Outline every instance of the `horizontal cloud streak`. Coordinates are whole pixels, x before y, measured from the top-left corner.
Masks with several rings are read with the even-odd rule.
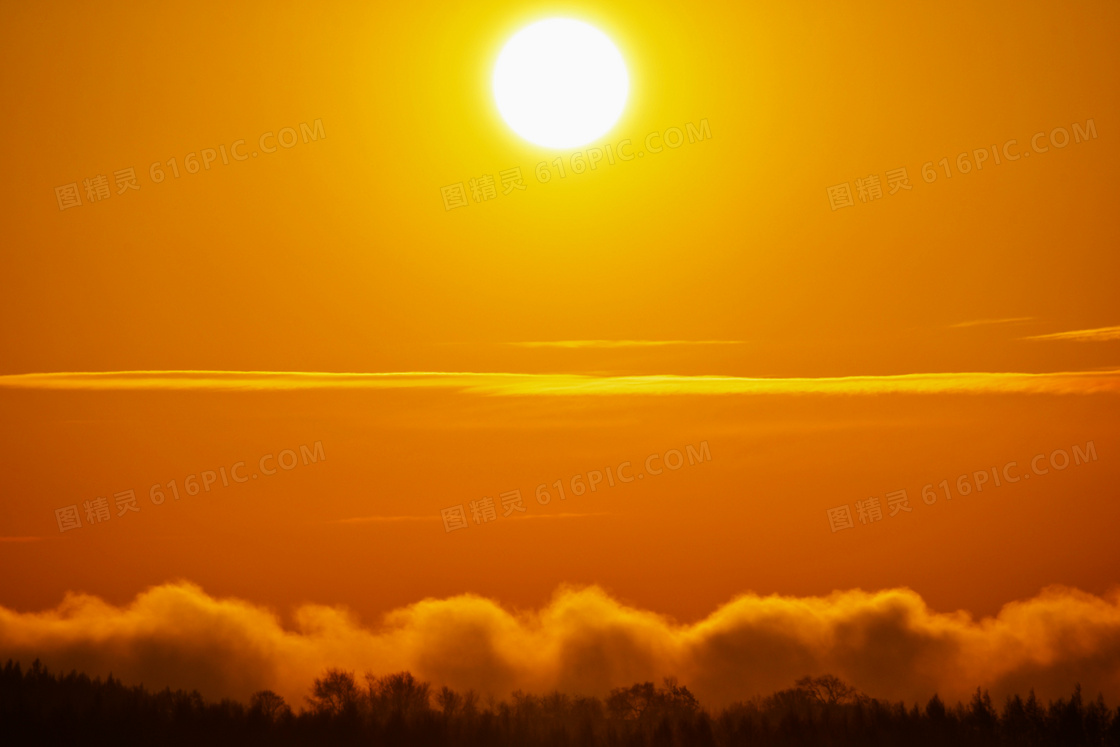
[[[1021,339],[1030,340],[1069,340],[1083,342],[1107,341],[1120,339],[1120,326],[1113,326],[1099,328],[1061,332],[1027,337]]]
[[[949,325],[949,328],[964,328],[978,326],[984,326],[1004,324],[1032,321],[1033,317],[1016,317],[1014,318],[986,319],[980,319],[961,322]]]
[[[512,346],[532,348],[599,349],[655,347],[684,346],[735,345],[744,344],[744,341],[730,340],[566,340],[562,341],[532,341],[507,343]]]
[[[439,516],[393,515],[371,515],[329,520],[324,523],[331,524],[352,524],[375,523],[400,523],[423,522],[437,522],[441,520]]]
[[[324,523],[331,524],[397,523],[428,522],[439,522],[443,519],[439,516],[391,515],[370,515],[331,520]],[[600,513],[563,513],[517,516],[509,517],[509,521],[540,520],[551,520],[605,516],[611,514],[599,512]]]
[[[1114,700],[1120,693],[1120,596],[1107,599],[1055,586],[1030,599],[1006,605],[997,616],[976,621],[964,613],[936,613],[909,589],[835,592],[825,597],[740,596],[694,625],[680,625],[661,615],[622,604],[598,588],[560,589],[543,609],[513,612],[488,599],[472,595],[425,600],[389,613],[377,628],[363,627],[347,610],[307,604],[295,612],[293,628],[286,628],[274,613],[240,600],[212,598],[195,585],[180,583],[154,587],[120,608],[92,596],[70,593],[54,611],[22,613],[0,607],[0,657],[29,661],[37,656],[53,669],[76,669],[103,677],[110,672],[128,682],[198,689],[208,696],[247,697],[253,690],[271,687],[298,704],[312,679],[328,666],[381,673],[406,669],[433,683],[505,696],[515,689],[604,695],[610,688],[676,674],[708,704],[715,706],[785,687],[804,674],[834,673],[876,696],[924,701],[936,691],[951,699],[963,698],[977,685],[991,688],[994,696],[1035,687],[1043,697],[1056,697],[1080,682],[1089,694],[1101,691]]]
[[[577,374],[430,372],[360,373],[294,372],[168,371],[70,372],[0,375],[0,389],[67,390],[119,390],[152,391],[164,390],[261,391],[351,389],[444,389],[498,396],[575,395],[825,395],[1022,393],[1026,394],[1087,394],[1120,392],[1120,370],[1039,373],[983,372],[908,374],[875,376],[764,378],[725,376],[648,375],[644,376],[596,376]]]

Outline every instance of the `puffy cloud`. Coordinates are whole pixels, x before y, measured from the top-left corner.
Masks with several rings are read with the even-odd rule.
[[[975,620],[965,613],[935,613],[910,589],[836,592],[826,597],[740,596],[693,625],[680,625],[661,615],[622,604],[596,587],[559,589],[549,604],[536,611],[512,611],[493,601],[473,595],[424,600],[387,614],[378,627],[365,627],[344,609],[307,604],[295,611],[293,627],[286,627],[276,613],[245,601],[213,598],[191,583],[152,587],[121,608],[86,594],[69,594],[55,610],[25,614],[0,607],[0,656],[27,662],[38,656],[52,669],[72,669],[154,687],[197,688],[206,696],[244,698],[257,689],[272,688],[299,705],[312,679],[328,666],[380,673],[405,669],[432,683],[504,696],[515,689],[604,695],[611,688],[675,674],[711,707],[789,686],[800,675],[834,673],[874,696],[923,702],[936,691],[949,699],[965,698],[975,686],[990,687],[995,698],[1034,687],[1042,697],[1058,697],[1079,681],[1089,695],[1101,691],[1114,702],[1120,694],[1120,595],[1105,599],[1063,587],[1050,587],[1034,598],[1008,604],[994,617]]]

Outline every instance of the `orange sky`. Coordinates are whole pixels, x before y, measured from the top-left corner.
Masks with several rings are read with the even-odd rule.
[[[348,607],[362,626],[421,600],[473,593],[509,609],[544,609],[562,584],[597,585],[620,603],[696,624],[741,593],[826,598],[832,591],[912,589],[934,612],[990,615],[1055,583],[1107,599],[1118,583],[1114,528],[1120,516],[1120,338],[1117,171],[1120,160],[1120,8],[1106,1],[1054,7],[1005,3],[841,6],[825,4],[502,3],[353,4],[5,5],[0,10],[5,181],[0,184],[0,608],[13,615],[54,608],[70,590],[124,606],[151,587],[183,580],[211,595],[275,609],[288,625],[302,603]],[[642,157],[540,183],[534,167],[562,156],[521,141],[500,121],[486,85],[502,41],[527,22],[554,14],[587,19],[616,41],[632,76],[628,109],[600,146],[629,138]],[[712,459],[540,505],[535,488],[630,460],[635,475],[647,456],[706,442]],[[1032,457],[1091,443],[1097,459],[962,496],[923,503],[922,487],[1014,462],[1025,475]],[[439,188],[520,166],[527,189],[447,211]],[[241,461],[248,481],[153,504],[148,490]],[[439,511],[489,496],[498,507],[496,520],[447,533]],[[884,519],[832,533],[827,509],[879,498]],[[326,459],[265,476],[257,460],[319,442]],[[645,135],[705,123],[711,136],[649,153]],[[520,488],[527,511],[505,518],[498,494]],[[90,526],[82,504],[106,496],[112,518]],[[60,533],[55,509],[78,505],[83,527]],[[888,516],[886,493],[906,488],[912,512]],[[880,177],[884,196],[860,202],[856,179]],[[112,196],[91,202],[82,180],[105,175]],[[827,188],[848,183],[855,205],[832,209]],[[113,495],[132,488],[140,511],[118,516]],[[82,204],[61,210],[56,187],[77,183]],[[887,172],[901,167],[912,189],[887,192]],[[118,193],[114,173],[131,167],[139,188]],[[0,625],[0,655],[17,646]],[[395,372],[413,376],[319,376]]]

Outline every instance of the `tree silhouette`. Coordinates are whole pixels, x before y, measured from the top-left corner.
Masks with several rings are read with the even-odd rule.
[[[250,711],[258,715],[269,722],[276,722],[291,714],[291,710],[282,697],[271,690],[263,690],[252,694],[250,701]]]
[[[401,672],[381,677],[368,672],[365,677],[367,683],[369,703],[375,714],[396,715],[403,718],[414,718],[430,710],[430,684],[417,681],[410,672]]]
[[[796,681],[797,687],[806,691],[822,704],[831,705],[855,702],[861,695],[857,689],[846,684],[834,675],[827,674],[819,677],[804,677]]]
[[[314,679],[312,694],[308,699],[315,712],[332,716],[336,716],[357,710],[360,697],[360,693],[355,682],[353,673],[330,667],[325,673],[323,677]]]
[[[556,692],[540,695],[518,691],[507,701],[441,687],[435,697],[440,711],[431,710],[431,686],[406,672],[377,676],[367,673],[364,693],[351,672],[330,668],[312,682],[306,708],[295,714],[279,694],[264,689],[252,695],[247,706],[232,700],[207,701],[197,692],[163,690],[153,693],[110,676],[103,681],[75,672],[56,676],[36,661],[27,668],[11,660],[0,671],[0,745],[125,744],[222,747],[360,745],[379,747],[850,747],[913,745],[917,747],[1120,747],[1120,710],[1111,710],[1100,695],[1086,703],[1078,687],[1069,698],[1041,704],[1032,690],[1026,699],[1012,695],[998,714],[986,692],[978,688],[967,704],[948,706],[935,694],[923,708],[871,698],[831,675],[798,679],[794,687],[708,712],[686,688],[670,677],[660,687],[648,682],[612,690],[607,699]]]
[[[444,715],[450,717],[456,715],[462,706],[463,700],[462,696],[445,686],[443,686],[436,697],[437,703]]]

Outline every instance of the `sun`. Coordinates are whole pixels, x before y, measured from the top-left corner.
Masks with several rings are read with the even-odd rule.
[[[615,125],[625,106],[629,90],[629,75],[620,52],[606,35],[591,25],[574,19],[552,18],[534,23],[517,32],[506,44],[499,55],[492,78],[493,94],[502,119],[522,138],[537,145],[554,149],[565,149],[581,146],[604,135]]]

